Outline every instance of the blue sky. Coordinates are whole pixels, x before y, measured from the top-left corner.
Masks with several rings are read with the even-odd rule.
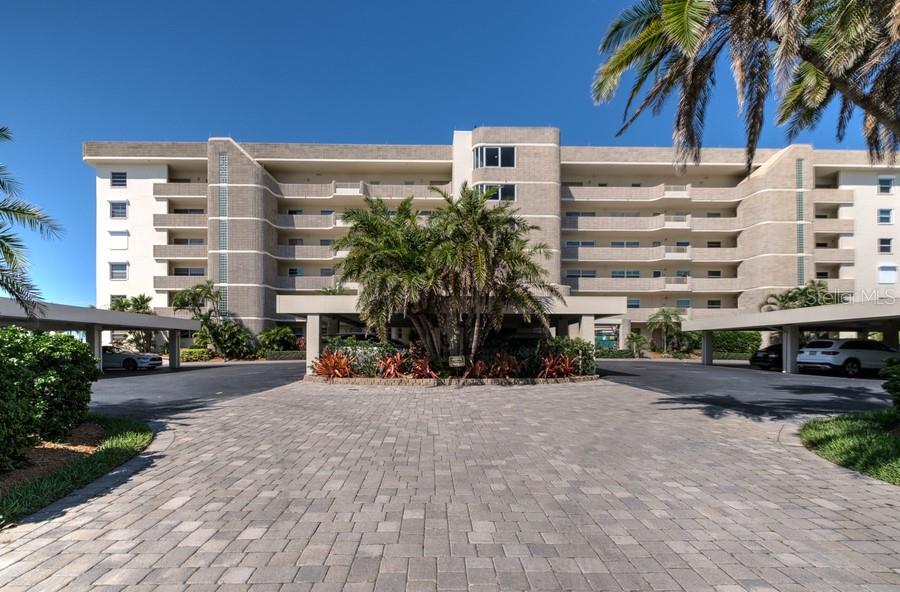
[[[328,2],[218,1],[84,2],[26,2],[4,12],[4,90],[0,97],[0,124],[12,127],[16,141],[0,146],[0,156],[24,186],[26,197],[56,218],[67,229],[64,238],[47,243],[26,232],[34,277],[47,300],[76,304],[94,303],[94,181],[91,169],[80,160],[83,140],[201,140],[225,134],[243,141],[393,143],[450,143],[452,130],[482,125],[550,125],[560,127],[564,144],[669,146],[672,117],[644,118],[623,137],[613,137],[622,115],[622,99],[597,108],[590,100],[590,79],[599,62],[596,48],[609,22],[628,2],[617,0],[520,1],[386,2],[335,0]],[[742,123],[736,118],[733,85],[725,67],[707,117],[705,146],[743,146]],[[797,140],[835,148],[832,117],[818,130]],[[774,126],[771,115],[760,145],[777,148],[785,144],[784,131]],[[856,126],[842,147],[863,148]]]

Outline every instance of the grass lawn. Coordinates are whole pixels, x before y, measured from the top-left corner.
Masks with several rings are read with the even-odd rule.
[[[64,465],[52,473],[18,484],[0,495],[0,528],[42,508],[102,476],[144,450],[153,439],[152,433],[146,424],[131,419],[110,417],[91,413],[86,421],[96,423],[103,429],[104,435],[94,453]]]
[[[831,418],[811,420],[801,428],[800,436],[804,445],[821,456],[837,464],[896,485],[900,485],[900,412],[893,408],[878,411],[851,413]]]

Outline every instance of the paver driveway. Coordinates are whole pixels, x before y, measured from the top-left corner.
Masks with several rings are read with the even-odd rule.
[[[811,590],[900,590],[900,490],[831,465],[799,447],[781,423],[727,415],[713,418],[688,404],[622,385],[602,382],[544,387],[396,390],[297,383],[177,416],[154,444],[148,461],[134,473],[94,484],[89,499],[66,499],[32,521],[0,533],[0,585],[9,590],[396,590],[594,589],[603,590]]]

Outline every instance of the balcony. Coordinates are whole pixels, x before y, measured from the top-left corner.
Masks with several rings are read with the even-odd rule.
[[[208,225],[208,218],[206,214],[153,214],[153,226],[159,229],[174,228],[198,228],[207,229]]]
[[[855,260],[855,250],[851,249],[837,248],[816,248],[814,251],[815,261],[818,263],[853,263]]]
[[[280,227],[295,229],[313,229],[332,228],[345,225],[337,214],[319,215],[293,215],[281,214],[276,217],[275,224]]]
[[[562,260],[573,261],[652,261],[665,259],[665,249],[661,247],[625,248],[595,247],[566,247],[562,249]]]
[[[605,216],[564,216],[561,227],[565,230],[601,231],[649,231],[665,229],[687,229],[702,232],[736,232],[741,229],[737,217],[713,218],[698,217],[690,215],[657,215],[653,216],[633,216],[627,217]]]
[[[706,278],[696,277],[690,279],[690,286],[692,291],[697,292],[738,292],[742,290],[739,278]]]
[[[690,228],[695,231],[702,232],[734,232],[742,230],[737,217],[703,217],[691,216],[690,224]]]
[[[825,279],[829,292],[842,293],[852,293],[855,289],[855,283],[854,279],[840,278]]]
[[[206,276],[155,276],[153,281],[155,290],[162,291],[177,291],[192,287],[198,284],[204,283],[209,278]]]
[[[278,276],[276,280],[276,288],[283,290],[304,291],[313,291],[336,287],[338,278],[334,276]]]
[[[653,291],[661,291],[665,289],[665,278],[567,278],[563,278],[563,284],[570,286],[573,291],[630,292]]]
[[[812,192],[813,202],[818,203],[850,204],[854,204],[854,193],[852,190],[832,189],[816,189]]]
[[[153,183],[153,195],[157,198],[191,198],[198,197],[207,198],[208,186],[206,183]]]
[[[854,231],[854,219],[830,218],[826,219],[813,219],[813,229],[815,233],[840,234],[852,234]]]
[[[689,260],[691,256],[691,251],[690,247],[684,246],[664,246],[664,253],[665,259],[678,260]]]
[[[723,188],[696,188],[690,185],[659,185],[648,187],[602,187],[568,186],[564,185],[561,189],[561,196],[562,200],[583,201],[653,201],[665,199],[685,200],[707,202],[735,201],[741,197],[736,188],[727,187]]]
[[[347,252],[335,252],[331,246],[309,245],[278,245],[276,253],[277,257],[282,259],[299,260],[328,260],[345,257]]]
[[[154,307],[153,311],[157,316],[172,317],[182,319],[192,319],[192,312],[185,310],[181,310],[177,311],[171,307]]]
[[[363,182],[342,182],[332,181],[331,183],[321,184],[281,184],[280,188],[284,197],[326,198],[331,198],[336,196],[379,197],[386,199],[402,199],[409,197],[420,199],[427,199],[444,200],[439,194],[431,190],[429,185],[387,184],[374,184]],[[450,184],[438,187],[449,193],[451,188]]]
[[[153,254],[156,259],[207,259],[207,249],[206,245],[153,245]]]
[[[732,308],[713,309],[701,308],[677,308],[681,314],[683,319],[695,319],[720,318],[735,314],[738,309]],[[660,310],[660,308],[649,307],[647,308],[640,308],[628,309],[624,317],[631,321],[640,323],[648,321],[650,317]],[[669,308],[675,308],[677,307],[666,307]]]
[[[692,262],[699,262],[739,261],[741,258],[738,253],[738,249],[734,247],[713,248],[707,247],[692,247],[690,253]]]

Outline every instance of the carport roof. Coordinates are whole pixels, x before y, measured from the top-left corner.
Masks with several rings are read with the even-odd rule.
[[[83,330],[94,325],[107,329],[196,330],[200,328],[199,321],[163,316],[112,311],[93,308],[49,303],[45,305],[44,314],[30,320],[24,312],[11,298],[0,298],[0,326],[13,324],[33,329],[56,330]]]
[[[825,305],[812,307],[764,312],[736,314],[727,317],[690,320],[683,321],[682,329],[686,331],[755,329],[759,330],[776,329],[785,326],[796,326],[808,329],[829,330],[881,330],[885,322],[900,320],[900,302],[891,302],[882,301],[878,302]]]

